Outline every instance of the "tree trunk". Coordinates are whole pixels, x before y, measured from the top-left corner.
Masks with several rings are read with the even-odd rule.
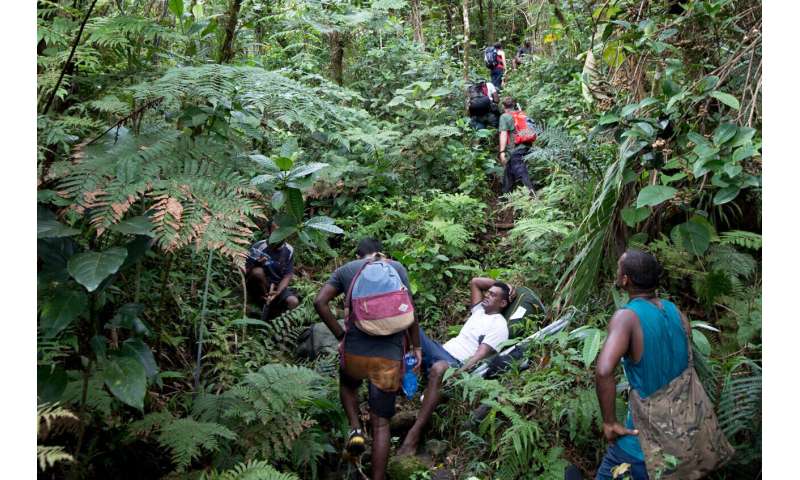
[[[238,21],[238,17],[242,3],[242,0],[230,0],[229,9],[228,9],[224,40],[220,50],[218,61],[221,64],[230,62],[234,55],[234,49],[233,47],[235,38],[236,26]]]
[[[465,84],[469,82],[469,45],[470,37],[469,14],[469,0],[463,0],[462,6],[463,18],[463,75]],[[465,106],[468,111],[468,97],[466,97]]]
[[[342,85],[343,83],[343,68],[344,46],[344,40],[341,33],[336,31],[334,31],[329,34],[329,40],[331,52],[331,72],[333,79],[337,84]]]
[[[486,29],[485,24],[484,13],[483,0],[478,0],[479,13],[478,20],[479,24],[480,40],[480,44],[485,46],[486,38]]]
[[[414,31],[414,41],[418,44],[423,48],[425,47],[425,43],[423,30],[422,25],[421,9],[420,0],[411,0],[411,20]]]
[[[487,28],[486,43],[490,45],[495,43],[494,17],[494,0],[487,0],[488,7],[487,16]]]

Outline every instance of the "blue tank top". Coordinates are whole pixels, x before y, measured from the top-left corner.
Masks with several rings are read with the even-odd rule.
[[[681,374],[688,366],[687,337],[677,308],[672,302],[661,300],[662,310],[651,302],[641,298],[636,298],[629,302],[624,308],[631,310],[637,315],[642,330],[644,347],[642,356],[638,363],[628,356],[623,357],[622,361],[625,374],[629,384],[643,399],[652,394]],[[617,445],[628,454],[644,462],[644,455],[637,436],[629,435],[617,439]],[[625,424],[626,428],[634,429],[631,412],[629,406]]]

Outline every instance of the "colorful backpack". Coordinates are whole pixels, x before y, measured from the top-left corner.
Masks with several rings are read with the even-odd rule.
[[[497,50],[494,46],[490,46],[485,49],[484,54],[484,58],[487,68],[491,69],[495,68],[498,64],[498,59]]]
[[[535,123],[526,116],[524,112],[518,110],[511,113],[514,120],[515,130],[515,135],[514,144],[531,144],[538,138],[535,129]]]
[[[377,336],[384,336],[401,332],[411,326],[414,320],[414,307],[408,290],[403,283],[397,271],[388,261],[385,257],[376,257],[375,260],[367,261],[353,278],[345,302],[347,308],[346,315],[358,329],[370,335]]]

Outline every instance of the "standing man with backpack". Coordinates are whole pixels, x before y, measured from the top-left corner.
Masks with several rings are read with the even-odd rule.
[[[632,249],[625,252],[618,261],[616,286],[626,291],[630,300],[622,309],[617,310],[609,322],[607,339],[598,357],[596,369],[596,389],[603,421],[603,435],[610,444],[596,475],[597,480],[611,480],[613,467],[625,463],[630,464],[630,473],[633,480],[656,479],[659,470],[664,479],[692,480],[703,477],[729,459],[733,450],[719,427],[711,404],[694,372],[688,321],[672,302],[659,298],[656,293],[662,269],[655,257],[648,253]],[[624,426],[617,421],[615,409],[616,382],[614,371],[621,361],[630,387],[629,406]],[[677,459],[677,466],[669,466],[667,459],[671,456]]]
[[[505,66],[505,55],[500,41],[491,46],[486,48],[484,52],[484,58],[486,66],[490,69],[491,75],[491,81],[498,91],[502,90],[503,77]]]
[[[351,427],[346,446],[347,452],[354,457],[360,455],[365,449],[366,440],[360,424],[357,392],[362,380],[367,379],[369,383],[369,402],[373,441],[372,450],[372,480],[384,480],[390,445],[389,421],[394,414],[396,397],[401,385],[405,349],[413,352],[416,362],[415,371],[419,370],[422,360],[418,322],[414,310],[406,268],[398,262],[386,259],[380,252],[381,243],[371,237],[360,240],[357,249],[358,260],[351,261],[336,270],[318,294],[314,302],[316,311],[340,343],[340,397]],[[340,326],[330,309],[329,302],[345,292],[345,329]]]
[[[532,45],[530,40],[525,40],[523,46],[519,47],[514,58],[512,62],[514,69],[518,68],[523,62],[526,55],[530,55],[532,52]]]
[[[503,102],[504,112],[501,116],[499,122],[499,152],[500,163],[505,167],[502,188],[503,193],[509,193],[519,181],[533,194],[535,194],[534,188],[530,180],[526,163],[524,158],[528,153],[531,145],[538,137],[533,129],[533,125],[522,110],[515,110],[515,102],[512,97],[504,97]]]

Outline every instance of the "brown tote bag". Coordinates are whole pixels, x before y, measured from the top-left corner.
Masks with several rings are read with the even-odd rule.
[[[731,459],[735,451],[720,428],[712,404],[698,378],[694,368],[692,346],[688,336],[688,367],[668,384],[643,400],[635,390],[631,388],[630,405],[635,427],[639,432],[638,436],[645,458],[648,475],[651,480],[692,480],[701,478],[723,465]]]

